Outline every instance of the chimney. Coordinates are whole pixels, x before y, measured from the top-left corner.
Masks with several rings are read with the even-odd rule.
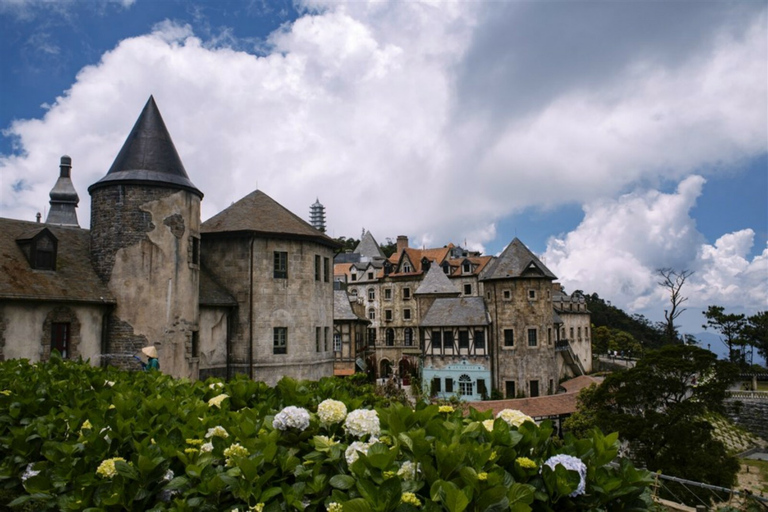
[[[396,245],[397,254],[399,254],[404,250],[402,249],[408,248],[408,237],[403,235],[399,235],[397,238]]]
[[[45,223],[79,227],[76,211],[79,202],[79,198],[71,180],[71,174],[72,160],[69,156],[63,155],[60,160],[60,174],[56,183],[50,193],[50,209]]]

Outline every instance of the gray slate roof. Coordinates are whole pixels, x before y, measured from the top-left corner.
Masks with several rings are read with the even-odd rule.
[[[151,95],[123,146],[105,177],[88,188],[89,193],[98,188],[116,184],[135,184],[163,186],[184,189],[203,197],[202,192],[193,185],[189,178],[158,109],[153,97]]]
[[[532,264],[540,272],[542,277],[551,280],[557,279],[555,275],[516,237],[504,250],[499,257],[495,258],[484,270],[479,277],[481,280],[504,279],[524,277],[524,273],[530,270]]]
[[[444,326],[480,326],[489,324],[484,302],[481,297],[468,297],[452,298],[437,298],[424,316],[420,324],[421,327]]]
[[[386,259],[386,258],[379,245],[374,238],[370,231],[366,231],[357,246],[353,252],[355,254],[359,254],[364,257]]]
[[[443,270],[441,266],[433,262],[430,267],[426,275],[417,289],[414,294],[453,294],[458,295],[460,291],[449,279]]]
[[[209,234],[244,233],[269,237],[297,239],[308,239],[335,249],[340,247],[339,243],[313,227],[307,222],[291,212],[260,190],[256,190],[233,204],[213,217],[202,223],[200,233]]]
[[[115,304],[115,300],[105,284],[99,279],[92,266],[89,252],[90,242],[89,230],[79,228],[0,218],[0,279],[0,299],[63,301]],[[46,227],[57,239],[56,271],[33,270],[26,257],[17,243],[16,239],[29,239]]]
[[[353,312],[346,290],[334,290],[334,316],[333,314],[334,321],[338,320],[345,321],[361,321],[368,322],[368,320],[360,317]]]

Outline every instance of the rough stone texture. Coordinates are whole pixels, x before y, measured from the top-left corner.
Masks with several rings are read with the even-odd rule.
[[[192,333],[198,329],[199,267],[191,262],[190,246],[194,237],[199,236],[200,222],[200,196],[188,191],[137,185],[116,185],[94,189],[92,200],[92,250],[95,268],[117,300],[114,316],[114,326],[110,327],[110,352],[133,352],[150,343],[157,347],[162,371],[176,377],[196,378],[197,362],[191,355]]]
[[[125,357],[114,358],[109,356],[115,355],[128,356],[132,354],[137,354],[144,347],[150,345],[145,335],[135,334],[132,326],[115,315],[111,315],[108,322],[107,335],[109,342],[106,357],[103,358],[106,364],[112,365],[125,369],[137,369],[138,361]],[[160,359],[161,365],[161,370],[163,370],[162,359]]]
[[[540,395],[547,395],[552,381],[552,389],[556,389],[558,383],[557,366],[553,342],[548,339],[548,329],[553,328],[553,311],[551,299],[551,281],[544,278],[517,278],[517,279],[485,281],[484,288],[488,308],[492,321],[492,349],[496,367],[492,371],[494,388],[505,392],[505,381],[514,381],[517,395],[530,396],[530,384],[533,379],[538,381]],[[515,341],[514,348],[504,347],[504,329],[513,329]],[[528,329],[537,329],[537,346],[528,347]],[[532,300],[528,297],[531,291],[535,292],[536,298]],[[505,291],[509,291],[509,298],[505,298]]]
[[[327,351],[323,345],[318,353],[315,346],[315,328],[320,327],[323,333],[327,327],[331,339],[333,331],[333,282],[315,279],[314,266],[315,256],[332,259],[332,250],[327,246],[307,240],[294,240],[260,237],[229,238],[204,234],[202,244],[202,263],[220,284],[226,288],[238,301],[238,315],[233,324],[231,360],[236,371],[248,363],[249,339],[253,337],[254,379],[274,384],[285,375],[298,379],[316,379],[332,375],[334,357],[330,338]],[[273,331],[275,327],[287,327],[287,354],[273,354]],[[274,251],[288,252],[288,270],[286,279],[274,277]],[[253,287],[253,307],[249,315],[251,283]],[[253,272],[251,280],[250,265],[251,245],[253,249]]]
[[[223,369],[226,378],[227,356],[227,340],[230,317],[230,308],[200,307],[199,330],[199,357],[200,379],[205,379],[204,375],[213,376],[218,376],[218,371]]]
[[[738,425],[742,427],[751,433],[768,440],[768,400],[754,399],[727,399],[725,404],[728,417]]]
[[[0,305],[0,361],[5,361],[5,350],[4,352],[6,342],[5,335],[7,323],[8,322],[5,315],[5,308]]]

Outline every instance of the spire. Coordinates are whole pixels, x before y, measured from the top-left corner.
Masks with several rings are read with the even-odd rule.
[[[71,180],[71,158],[65,155],[60,158],[60,175],[56,183],[50,193],[50,209],[45,223],[67,226],[74,226],[79,227],[76,211],[79,201],[79,197],[75,189]]]
[[[166,127],[153,97],[151,95],[144,108],[106,176],[89,188],[89,194],[95,189],[116,184],[134,184],[162,186],[187,190],[196,194],[202,198],[203,194],[190,181]]]
[[[324,233],[326,232],[325,215],[325,208],[319,201],[319,199],[316,199],[316,202],[310,206],[310,222],[313,227],[318,230]]]

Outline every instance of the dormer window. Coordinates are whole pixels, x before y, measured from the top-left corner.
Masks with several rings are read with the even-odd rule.
[[[56,270],[57,248],[57,239],[46,227],[38,232],[18,239],[17,242],[27,258],[31,268],[38,270]]]
[[[405,262],[403,265],[402,270],[403,273],[410,273],[412,270],[409,262]]]
[[[472,271],[472,266],[470,262],[464,262],[462,266],[462,273],[467,274],[471,273]]]
[[[443,272],[446,274],[449,274],[450,272],[450,265],[446,262],[445,261],[442,265]]]

